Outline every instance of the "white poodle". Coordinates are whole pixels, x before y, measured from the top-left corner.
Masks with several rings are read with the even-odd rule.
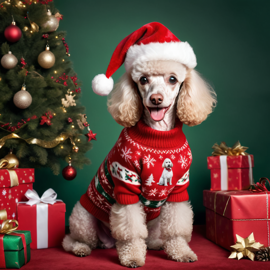
[[[172,185],[172,181],[173,173],[171,167],[172,169],[173,165],[172,161],[168,158],[166,158],[163,163],[162,166],[164,169],[162,173],[161,177],[158,184],[161,185],[167,186],[169,181],[169,185]]]
[[[148,45],[146,38],[165,35],[169,30],[160,24],[156,23],[151,23],[144,26],[123,40],[120,47],[116,49],[111,61],[120,66],[124,60],[126,71],[114,88],[108,101],[108,109],[115,121],[128,129],[136,125],[141,118],[148,127],[164,132],[170,131],[174,129],[177,117],[183,123],[189,126],[197,125],[204,121],[211,112],[216,103],[215,94],[211,88],[194,69],[196,65],[196,59],[192,49],[183,42],[170,42],[165,38],[155,47],[155,40],[150,43],[152,50],[146,50]],[[161,207],[160,216],[146,223],[146,215],[141,202],[130,204],[122,204],[116,201],[112,206],[110,212],[109,223],[103,222],[99,220],[91,214],[78,202],[75,206],[69,220],[71,234],[64,237],[63,244],[64,249],[73,253],[78,256],[88,256],[92,250],[100,246],[112,247],[115,243],[121,264],[128,267],[144,266],[147,247],[151,249],[164,249],[170,259],[180,262],[192,262],[197,260],[197,256],[190,248],[188,243],[191,239],[193,224],[193,211],[188,201],[176,202],[165,202]],[[106,75],[109,88],[104,86],[102,90],[106,92],[112,85],[111,74]],[[172,162],[166,158],[164,167],[172,168]],[[94,79],[93,84],[93,89],[101,85],[101,81]],[[133,42],[126,50],[123,42]],[[123,52],[125,57],[121,61],[120,48]],[[174,175],[180,164],[174,166]],[[109,67],[111,73],[118,69]],[[150,57],[139,57],[145,53]],[[150,56],[154,51],[157,58]],[[175,38],[172,32],[168,37]],[[172,170],[167,179],[172,177]],[[164,45],[160,51],[159,44]],[[174,49],[180,44],[179,50]],[[141,178],[142,184],[146,179]],[[171,179],[168,184],[172,185]],[[111,232],[113,238],[109,237]],[[145,40],[145,44],[140,44]]]

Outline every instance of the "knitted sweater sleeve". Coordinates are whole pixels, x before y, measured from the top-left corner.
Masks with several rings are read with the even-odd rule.
[[[115,146],[115,148],[111,155],[108,157],[108,161],[110,173],[112,180],[114,184],[114,197],[117,202],[125,205],[137,203],[139,200],[141,181],[136,169],[133,163],[132,158],[132,153],[131,149],[125,146],[123,141],[120,147]]]

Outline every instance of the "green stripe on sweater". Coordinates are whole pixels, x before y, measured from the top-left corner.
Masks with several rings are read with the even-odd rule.
[[[101,195],[106,198],[109,203],[114,204],[116,201],[107,193],[106,192],[103,188],[100,183],[100,181],[97,174],[96,173],[95,180],[95,185],[96,189],[99,193]]]
[[[107,157],[104,163],[104,169],[105,175],[108,180],[112,186],[113,187],[114,187],[114,183],[110,174],[108,170],[108,163],[107,165],[108,160]]]
[[[157,208],[163,205],[166,201],[166,199],[158,201],[154,201],[148,200],[145,198],[140,194],[139,197],[140,201],[147,207],[153,208]]]

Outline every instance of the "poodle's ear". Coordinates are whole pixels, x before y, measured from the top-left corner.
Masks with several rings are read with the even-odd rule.
[[[165,164],[166,158],[163,162],[162,167],[165,168]]]
[[[171,167],[173,167],[173,162],[171,160]]]
[[[192,70],[188,70],[187,75],[180,92],[177,103],[177,115],[181,122],[187,125],[192,126],[197,125],[204,121],[211,112],[213,108],[216,104],[216,94],[209,84],[207,84],[195,70],[191,69]]]
[[[113,91],[111,93],[107,103],[109,112],[115,120],[116,122],[125,127],[129,127],[133,126],[138,122],[141,117],[143,110],[141,99],[137,91],[136,86],[129,75],[125,73],[114,87]]]

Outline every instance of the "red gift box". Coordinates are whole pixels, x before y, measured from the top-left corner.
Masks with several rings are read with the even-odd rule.
[[[51,204],[39,203],[31,206],[26,204],[19,204],[17,209],[18,213],[18,222],[21,230],[26,230],[31,231],[32,242],[29,246],[33,249],[37,249],[60,246],[65,235],[65,217],[66,207],[65,203],[61,202],[57,202],[52,205]]]
[[[4,169],[0,169],[0,209],[6,209],[7,213],[7,219],[17,219],[17,204],[19,201],[23,201],[27,200],[24,194],[29,189],[33,189],[33,183],[35,180],[34,169],[24,168],[20,168],[18,169],[14,169],[10,170]],[[17,174],[17,176],[19,185],[11,187],[14,180],[12,179],[15,172],[15,178]],[[0,220],[0,225],[2,222]]]
[[[253,173],[252,169],[254,166],[254,159],[253,155],[243,156],[242,155],[236,156],[227,156],[215,156],[207,157],[208,169],[212,170],[211,171],[211,190],[240,190],[247,189],[253,182]]]
[[[255,193],[251,191],[214,191],[204,190],[203,197],[204,201],[204,205],[206,208],[206,237],[210,240],[223,247],[226,249],[230,250],[230,246],[235,244],[236,240],[236,234],[237,234],[244,238],[248,237],[253,232],[256,241],[266,246],[270,246],[270,192]]]

